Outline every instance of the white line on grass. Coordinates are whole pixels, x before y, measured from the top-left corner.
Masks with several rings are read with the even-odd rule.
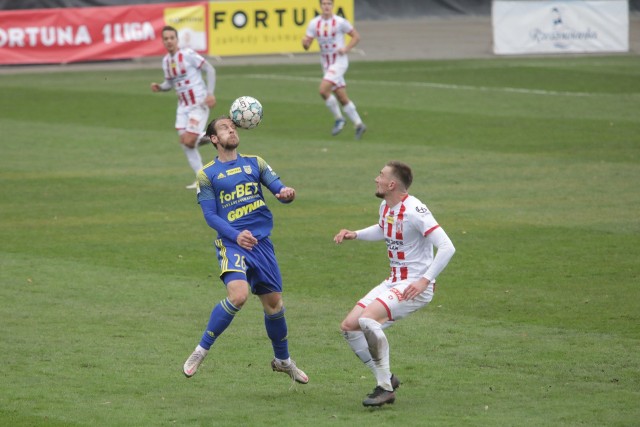
[[[392,86],[423,87],[430,88],[452,90],[487,91],[525,94],[530,95],[559,96],[580,97],[613,96],[619,97],[628,96],[634,96],[639,95],[634,93],[628,94],[614,94],[600,93],[578,92],[552,91],[546,90],[504,87],[495,87],[475,86],[421,82],[408,82],[386,81],[362,80],[356,80],[350,79],[349,81],[353,83]],[[300,81],[309,82],[317,82],[318,78],[281,75],[261,74],[248,74],[247,78],[274,80]]]

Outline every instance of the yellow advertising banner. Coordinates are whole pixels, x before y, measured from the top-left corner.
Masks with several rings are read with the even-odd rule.
[[[202,52],[207,51],[206,14],[206,4],[200,4],[202,5],[171,7],[164,8],[164,20],[166,24],[174,27],[178,32],[179,36],[178,38],[181,49],[187,47]]]
[[[209,3],[209,56],[234,56],[264,54],[285,54],[305,52],[301,45],[309,21],[321,13],[319,0],[257,0],[253,1],[225,1]],[[354,0],[334,0],[334,13],[354,22]],[[315,41],[309,51],[320,51]]]

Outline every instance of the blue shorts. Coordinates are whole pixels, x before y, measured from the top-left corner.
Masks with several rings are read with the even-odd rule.
[[[252,293],[256,295],[261,295],[276,292],[282,292],[282,278],[277,262],[273,245],[269,238],[264,238],[255,246],[250,251],[242,248],[236,244],[232,243],[225,243],[220,239],[215,240],[217,256],[221,270],[220,276],[225,285],[234,280],[245,280],[249,283]]]

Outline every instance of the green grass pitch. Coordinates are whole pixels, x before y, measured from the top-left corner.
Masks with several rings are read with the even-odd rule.
[[[262,155],[299,196],[293,205],[283,206],[267,194],[276,222],[273,238],[283,273],[292,356],[311,378],[310,384],[293,386],[286,376],[270,371],[272,351],[264,330],[260,303],[253,297],[218,341],[196,376],[188,380],[181,373],[182,365],[198,341],[214,304],[224,297],[212,244],[214,233],[205,224],[193,192],[183,188],[194,179],[173,131],[175,95],[150,93],[149,83],[162,78],[160,69],[123,71],[34,72],[0,76],[0,378],[0,426],[236,426],[240,425],[319,426],[390,425],[417,426],[632,426],[640,417],[640,57],[590,56],[584,57],[352,63],[348,76],[349,92],[369,128],[362,141],[355,141],[350,124],[338,137],[331,137],[332,119],[317,93],[319,65],[218,66],[217,105],[211,117],[224,114],[233,99],[246,94],[261,100],[265,117],[257,130],[241,131],[241,153]],[[374,178],[389,159],[404,160],[414,167],[415,179],[410,192],[425,201],[456,245],[457,253],[439,279],[439,289],[431,306],[389,329],[392,369],[403,381],[395,404],[374,411],[361,407],[361,401],[375,384],[370,374],[353,355],[339,333],[339,323],[357,299],[389,273],[383,243],[349,242],[337,247],[331,239],[341,227],[356,229],[375,223],[379,201],[374,196]],[[200,150],[209,160],[215,152],[208,145]]]

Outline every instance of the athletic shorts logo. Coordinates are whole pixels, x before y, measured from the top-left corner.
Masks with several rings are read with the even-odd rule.
[[[401,292],[397,289],[396,288],[392,288],[390,291],[398,298],[398,301],[403,301],[404,299]],[[393,299],[393,296],[389,296],[389,299]]]

